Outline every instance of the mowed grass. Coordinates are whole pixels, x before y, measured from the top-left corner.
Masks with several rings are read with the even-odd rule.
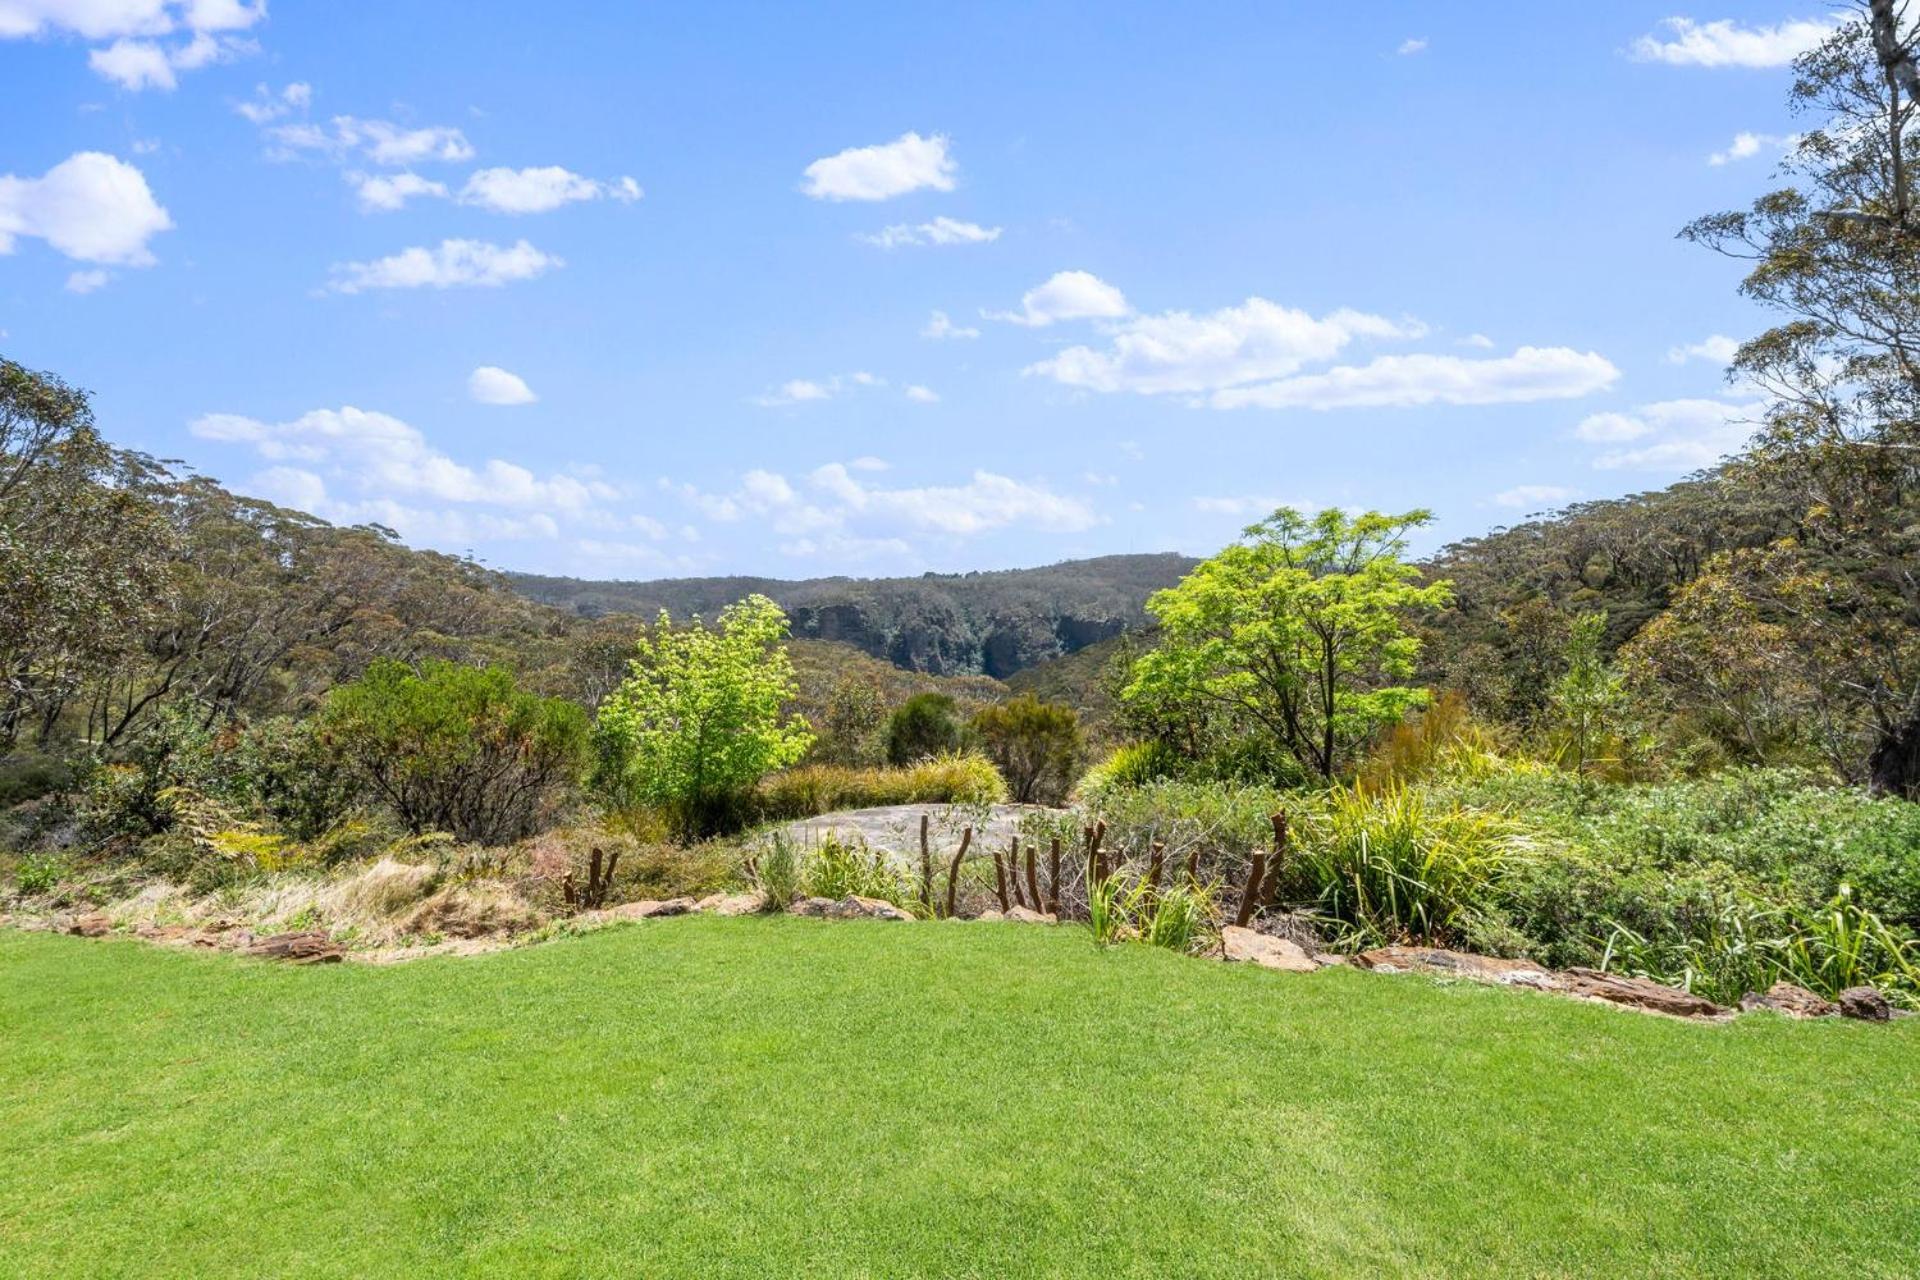
[[[1333,970],[1305,977],[1193,961],[1140,947],[1096,951],[1081,929],[692,918],[652,922],[512,952],[377,968],[297,969],[136,944],[0,932],[0,1274],[11,1276],[1659,1276],[1920,1275],[1920,1018],[1887,1027],[1745,1018],[1730,1026],[1694,1026],[1542,996]]]

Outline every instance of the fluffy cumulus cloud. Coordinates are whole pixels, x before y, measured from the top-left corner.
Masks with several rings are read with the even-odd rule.
[[[1619,377],[1617,368],[1600,354],[1561,347],[1543,348],[1522,346],[1509,356],[1477,358],[1433,354],[1381,355],[1363,365],[1335,367],[1326,371],[1213,392],[1210,401],[1214,408],[1331,409],[1362,407],[1413,407],[1433,404],[1484,405],[1582,397],[1605,389]]]
[[[89,65],[96,73],[130,91],[176,88],[178,74],[257,51],[257,46],[241,33],[265,18],[266,0],[77,0],[0,0],[0,39],[69,35],[90,41],[111,41],[89,51]]]
[[[631,176],[608,182],[587,178],[558,166],[517,169],[492,167],[473,173],[460,193],[460,202],[507,214],[525,214],[546,212],[574,202],[608,198],[625,203],[641,199],[644,191]]]
[[[469,375],[468,390],[470,398],[477,403],[500,406],[512,406],[533,403],[537,398],[526,382],[519,376],[497,366],[480,366]]]
[[[1129,315],[1130,308],[1122,292],[1093,274],[1082,270],[1067,270],[1056,273],[1045,282],[1023,294],[1020,310],[984,313],[990,318],[1030,327],[1045,327],[1058,322],[1080,319],[1113,319]]]
[[[618,496],[616,489],[600,480],[564,474],[541,476],[515,463],[493,458],[474,468],[434,448],[419,430],[391,415],[349,407],[311,411],[289,422],[271,423],[241,415],[212,413],[190,423],[190,431],[204,441],[248,447],[269,464],[275,492],[284,502],[297,492],[302,507],[328,519],[378,519],[377,510],[413,510],[416,527],[426,520],[416,502],[507,508],[522,529],[556,527],[560,518],[577,518]]]
[[[37,178],[0,175],[0,254],[12,253],[21,237],[39,238],[70,259],[99,264],[146,266],[156,261],[147,244],[152,237],[174,226],[166,210],[156,200],[139,168],[100,152],[79,152]]]
[[[1715,334],[1697,343],[1680,345],[1669,349],[1667,360],[1673,364],[1683,364],[1693,361],[1700,361],[1720,366],[1729,366],[1738,350],[1739,343],[1731,337]]]
[[[1105,349],[1077,345],[1030,367],[1028,373],[1046,375],[1065,385],[1101,392],[1201,392],[1284,377],[1308,364],[1330,361],[1356,338],[1397,339],[1424,335],[1424,326],[1344,309],[1319,318],[1254,296],[1241,305],[1198,316],[1185,310],[1136,317],[1115,328]],[[1033,294],[1028,294],[1028,312],[1034,311]]]
[[[920,336],[932,340],[956,340],[975,339],[981,336],[978,328],[956,325],[945,311],[933,310],[928,321],[920,331]]]
[[[1410,56],[1422,53],[1429,47],[1429,41],[1422,37],[1409,37],[1401,42],[1396,49],[1396,53],[1400,56]]]
[[[506,247],[477,240],[447,239],[435,248],[411,247],[375,261],[335,264],[329,288],[334,292],[352,294],[377,289],[496,287],[514,282],[531,280],[565,265],[562,259],[539,250],[524,239]]]
[[[881,201],[922,189],[952,191],[958,166],[949,153],[949,140],[943,135],[924,137],[913,131],[885,144],[850,148],[810,163],[803,172],[801,191],[812,198],[836,201]]]
[[[860,389],[885,386],[887,380],[865,370],[846,374],[838,374],[822,379],[802,378],[792,379],[767,392],[753,398],[752,403],[768,408],[781,407],[829,400]]]
[[[1119,290],[1083,273],[1063,273],[1023,299],[1023,310],[1007,317],[1031,326],[1082,315],[1108,320],[1102,345],[1074,345],[1024,370],[1086,392],[1189,395],[1216,408],[1286,408],[1403,407],[1438,403],[1476,405],[1575,397],[1605,388],[1619,376],[1616,368],[1598,353],[1524,346],[1505,356],[1473,357],[1424,353],[1377,355],[1367,362],[1307,371],[1335,360],[1357,342],[1412,341],[1428,336],[1427,325],[1343,308],[1318,316],[1259,297],[1209,313],[1173,311],[1149,315],[1130,314]]]
[[[958,540],[1011,527],[1046,533],[1080,532],[1099,524],[1099,517],[1083,499],[1055,492],[1046,485],[976,469],[964,482],[944,485],[889,487],[866,478],[886,466],[876,458],[824,464],[798,480],[762,468],[747,472],[730,492],[712,493],[690,485],[662,484],[708,519],[722,523],[752,521],[786,540],[779,545],[787,554],[804,557],[824,553],[860,558],[882,553],[899,557],[911,553],[914,538],[928,535]]]
[[[1800,54],[1817,45],[1835,30],[1832,20],[1794,19],[1770,26],[1748,26],[1726,19],[1703,22],[1679,16],[1663,20],[1657,33],[1640,36],[1631,47],[1636,60],[1681,66],[1765,68],[1785,66]]]
[[[1508,489],[1494,495],[1492,501],[1498,506],[1516,509],[1543,510],[1559,506],[1576,496],[1576,491],[1566,487],[1546,484],[1523,484]]]
[[[1708,161],[1709,166],[1719,167],[1757,156],[1763,153],[1781,154],[1797,145],[1800,139],[1798,134],[1777,135],[1743,131],[1737,133],[1727,149],[1709,154]]]
[[[338,115],[325,124],[302,122],[271,125],[266,132],[274,155],[281,158],[303,155],[316,155],[340,161],[356,157],[377,165],[398,167],[427,162],[455,163],[473,158],[474,148],[458,127],[430,125],[410,127],[383,120]]]
[[[444,198],[449,194],[446,185],[423,177],[408,170],[395,174],[369,174],[357,171],[346,174],[348,182],[354,187],[361,209],[371,212],[388,212],[400,210],[411,200],[418,198]]]
[[[253,98],[235,105],[235,111],[250,122],[262,126],[296,112],[304,113],[312,103],[312,87],[304,81],[286,84],[277,94],[265,84],[257,85]]]
[[[1002,232],[1000,227],[984,227],[975,223],[940,216],[926,223],[889,225],[878,232],[858,236],[865,242],[889,249],[910,246],[942,246],[989,243],[999,238]]]
[[[1628,411],[1589,415],[1574,427],[1575,439],[1604,447],[1593,459],[1593,467],[1603,470],[1629,470],[1683,473],[1711,466],[1742,448],[1751,436],[1765,407],[1761,402],[1694,398],[1653,402]]]

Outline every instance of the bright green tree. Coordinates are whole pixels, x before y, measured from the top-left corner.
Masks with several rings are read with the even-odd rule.
[[[1245,530],[1241,540],[1200,565],[1179,584],[1154,596],[1147,606],[1162,628],[1163,644],[1140,659],[1122,697],[1164,705],[1183,700],[1225,707],[1262,731],[1313,774],[1332,779],[1376,732],[1427,700],[1427,691],[1397,683],[1412,676],[1420,642],[1407,626],[1410,611],[1442,607],[1452,598],[1450,582],[1420,583],[1420,571],[1404,559],[1406,531],[1431,520],[1426,510],[1393,515],[1325,510],[1311,517],[1286,507]]]
[[[595,726],[598,790],[618,812],[650,807],[664,812],[683,841],[714,833],[740,817],[743,800],[761,776],[800,760],[814,739],[805,719],[781,713],[797,691],[794,669],[783,643],[788,631],[787,617],[769,598],[755,594],[723,610],[714,628],[697,619],[677,628],[663,611],[655,628],[640,637],[627,679],[602,702]]]

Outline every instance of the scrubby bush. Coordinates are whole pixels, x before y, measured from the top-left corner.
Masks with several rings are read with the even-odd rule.
[[[300,840],[315,840],[341,823],[352,810],[360,794],[360,785],[350,761],[321,730],[318,721],[275,717],[250,726],[238,735],[223,761],[232,789],[283,832]]]
[[[1031,694],[1023,694],[1004,703],[982,709],[971,721],[972,733],[1004,777],[1016,803],[1056,803],[1062,800],[1071,784],[1085,744],[1077,714],[1067,705],[1043,702]]]
[[[957,752],[962,744],[963,734],[953,697],[938,693],[918,693],[907,699],[889,718],[887,733],[887,758],[894,766],[904,766],[925,758]]]
[[[793,820],[846,809],[909,804],[988,804],[1006,801],[1008,787],[991,761],[977,754],[946,754],[900,768],[853,768],[831,765],[803,765],[765,778],[755,794],[754,811],[761,820]]]
[[[787,633],[787,618],[770,599],[754,595],[723,610],[715,628],[696,620],[677,628],[664,613],[655,627],[638,639],[628,678],[602,702],[595,723],[595,789],[615,815],[648,808],[666,813],[677,837],[686,843],[738,827],[748,818],[751,790],[764,775],[802,759],[814,739],[805,719],[781,713],[796,691],[792,664],[782,643]]]
[[[751,879],[773,908],[782,909],[804,896],[840,899],[852,895],[881,899],[899,906],[915,904],[914,891],[905,870],[883,851],[873,850],[857,839],[847,840],[829,832],[816,844],[806,845],[784,832],[773,832],[765,839],[748,864]]]
[[[1083,799],[1093,799],[1109,793],[1176,777],[1181,770],[1181,757],[1170,745],[1158,740],[1125,743],[1116,747],[1083,774],[1074,791]]]
[[[1536,844],[1525,829],[1503,814],[1452,804],[1405,785],[1374,787],[1335,788],[1324,811],[1309,822],[1296,824],[1292,849],[1281,865],[1280,891],[1344,926],[1355,939],[1369,944],[1406,941],[1443,944],[1464,940],[1476,920],[1498,911],[1502,879],[1519,863],[1534,855]]]
[[[417,671],[402,663],[384,659],[373,664],[360,680],[333,690],[320,722],[327,741],[411,832],[445,831],[468,843],[504,844],[531,834],[551,819],[581,774],[587,758],[588,722],[583,708],[564,700],[539,697],[518,688],[512,675],[500,667],[482,669],[429,660]]]

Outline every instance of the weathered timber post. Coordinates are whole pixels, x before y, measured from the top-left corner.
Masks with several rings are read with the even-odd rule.
[[[1246,927],[1256,907],[1263,884],[1267,858],[1265,852],[1255,851],[1251,857],[1248,875],[1235,920],[1237,926]]]
[[[1008,893],[1006,870],[1001,853],[996,850],[993,854],[996,879],[996,892],[1000,909],[1004,913],[1010,909],[1011,904]]]
[[[1284,810],[1271,815],[1274,837],[1273,851],[1268,865],[1263,905],[1274,906],[1281,878],[1281,871],[1289,846],[1289,821]]]
[[[1030,844],[1026,856],[1026,872],[1029,890],[1033,901],[1035,910],[1044,913],[1046,905],[1040,894],[1036,868],[1036,849]]]
[[[920,822],[919,834],[921,857],[922,881],[922,900],[929,915],[934,911],[934,903],[932,881],[932,867],[929,838],[930,816],[923,812]]]
[[[1020,841],[1018,835],[1011,837],[1010,848],[1008,855],[1009,873],[1012,884],[1013,897],[1015,905],[1026,906],[1020,871]]]
[[[950,866],[946,905],[946,914],[950,919],[955,913],[958,875],[972,839],[973,831],[970,825],[964,828],[960,844]]]
[[[1046,910],[1058,917],[1061,909],[1061,839],[1056,835],[1051,839],[1050,850],[1050,871],[1051,891]]]

